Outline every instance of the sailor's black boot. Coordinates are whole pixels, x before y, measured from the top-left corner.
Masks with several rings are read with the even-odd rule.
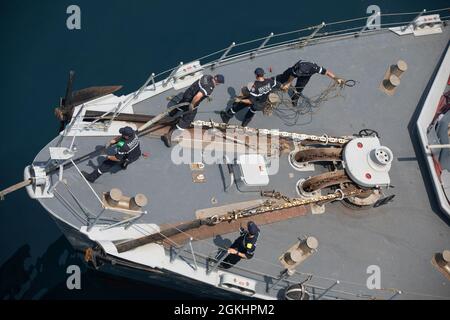
[[[233,115],[230,110],[226,111],[222,111],[220,112],[220,116],[221,118],[223,123],[228,123],[233,116]]]
[[[249,110],[245,116],[244,120],[243,120],[241,125],[243,126],[241,127],[246,127],[250,122],[254,115],[254,113],[253,112]]]
[[[170,148],[172,145],[172,134],[175,129],[175,126],[174,126],[170,128],[170,129],[167,133],[162,136],[161,137],[162,140],[166,146],[166,147]]]
[[[245,127],[250,123],[251,119],[252,118],[245,118],[242,122],[241,126],[244,127]]]
[[[94,183],[98,177],[102,176],[101,175],[98,170],[94,170],[92,173],[88,174],[87,172],[83,171],[82,172],[83,176],[87,179],[86,180],[92,183]]]

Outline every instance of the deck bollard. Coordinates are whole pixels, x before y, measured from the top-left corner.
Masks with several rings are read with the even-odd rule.
[[[106,199],[109,205],[113,207],[117,207],[119,205],[119,201],[121,200],[123,195],[120,189],[116,188],[112,188],[108,194],[107,192]]]
[[[311,236],[302,240],[298,243],[285,252],[279,259],[280,263],[288,269],[293,269],[308,258],[317,250],[318,244],[318,240],[314,237]]]
[[[450,281],[450,250],[444,250],[444,251],[436,253],[433,256],[431,263],[440,273]]]
[[[146,196],[142,194],[137,194],[135,197],[131,198],[130,203],[130,209],[132,210],[136,210],[136,211],[140,210],[147,205],[148,201]]]
[[[399,78],[400,78],[403,73],[407,70],[407,64],[406,62],[402,60],[398,60],[398,62],[394,65],[391,66],[391,73]]]
[[[395,74],[391,74],[389,78],[384,81],[384,86],[387,90],[391,91],[395,89],[399,86],[400,82],[400,79]]]

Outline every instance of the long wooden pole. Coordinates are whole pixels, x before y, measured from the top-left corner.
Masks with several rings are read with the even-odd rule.
[[[22,188],[32,184],[33,180],[34,179],[30,178],[23,181],[9,187],[1,191],[0,192],[0,200],[4,200],[4,197],[8,194],[18,190]]]

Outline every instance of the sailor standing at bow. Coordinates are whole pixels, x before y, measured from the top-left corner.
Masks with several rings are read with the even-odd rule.
[[[169,113],[169,116],[174,117],[179,112],[184,112],[180,118],[178,118],[177,123],[171,127],[168,133],[161,137],[167,147],[171,147],[171,136],[175,129],[182,130],[189,128],[197,113],[197,107],[205,98],[211,95],[216,85],[224,83],[224,76],[220,74],[214,75],[216,76],[206,75],[202,76],[199,80],[196,81],[185,91],[181,100],[177,104],[185,103],[189,103],[189,105],[181,106]]]
[[[120,136],[113,139],[109,142],[109,146],[113,146],[114,151],[114,155],[108,155],[107,157],[96,170],[89,174],[83,171],[82,174],[88,181],[92,183],[104,173],[110,170],[114,165],[119,164],[122,169],[126,169],[129,164],[135,161],[139,158],[141,154],[140,145],[139,139],[135,131],[131,127],[127,126],[119,129]]]
[[[276,80],[283,84],[281,87],[282,90],[287,91],[294,79],[297,79],[295,86],[295,92],[291,95],[292,105],[297,106],[298,101],[303,90],[309,81],[312,75],[317,74],[327,75],[330,78],[334,80],[341,85],[343,84],[344,80],[336,77],[331,71],[319,66],[314,63],[300,60],[291,67],[285,70],[283,73],[276,76]]]
[[[231,108],[226,111],[221,111],[220,115],[224,123],[228,123],[231,118],[238,112],[247,108],[248,110],[242,123],[243,127],[247,126],[257,111],[262,111],[266,106],[270,92],[275,88],[279,88],[280,86],[276,79],[268,78],[264,78],[264,70],[258,67],[255,71],[256,80],[248,91],[243,93],[247,95],[245,99],[237,98]]]

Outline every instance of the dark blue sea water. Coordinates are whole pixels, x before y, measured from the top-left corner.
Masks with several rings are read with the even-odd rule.
[[[64,92],[69,69],[76,71],[75,89],[97,85],[123,85],[122,93],[136,90],[152,71],[156,73],[174,66],[180,61],[185,62],[223,48],[233,41],[240,42],[264,36],[271,32],[280,33],[320,23],[364,16],[369,5],[376,4],[386,13],[448,7],[447,0],[417,1],[406,0],[314,1],[287,0],[283,1],[264,0],[242,1],[181,1],[143,0],[115,1],[59,0],[23,1],[1,0],[0,5],[0,88],[1,106],[0,129],[1,135],[0,190],[19,181],[23,178],[23,168],[30,163],[41,148],[57,134],[58,124],[52,112]],[[81,298],[140,299],[195,298],[195,294],[183,293],[105,275],[85,268],[81,259],[73,250],[44,209],[22,190],[8,196],[0,205],[0,299],[74,299]],[[81,265],[83,272],[81,290],[67,290],[66,285],[66,267],[71,264]],[[68,30],[66,26],[66,7],[76,3],[81,9],[81,30]]]

